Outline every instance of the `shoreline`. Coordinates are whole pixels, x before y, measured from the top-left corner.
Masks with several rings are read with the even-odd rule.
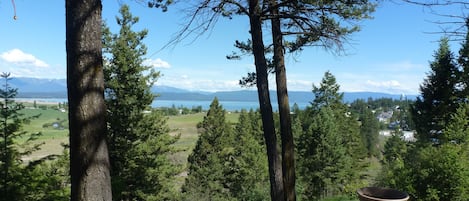
[[[47,100],[47,98],[40,98],[36,99],[32,98],[15,98],[14,100],[15,102],[24,103],[29,103],[34,104],[32,103],[36,102],[36,104],[47,105],[57,105],[61,102],[56,99],[53,99]]]

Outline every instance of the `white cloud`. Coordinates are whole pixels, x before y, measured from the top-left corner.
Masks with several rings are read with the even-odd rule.
[[[381,92],[393,94],[403,94],[401,93],[410,94],[417,94],[418,92],[416,88],[412,85],[408,84],[405,84],[400,81],[394,80],[390,80],[376,81],[368,80],[364,83],[362,83],[362,90],[360,91],[366,91]]]
[[[7,62],[12,63],[16,65],[22,66],[39,67],[49,67],[49,65],[43,61],[35,57],[34,55],[25,53],[19,49],[13,49],[11,50],[0,54],[0,58]]]
[[[157,84],[179,88],[194,91],[209,91],[207,92],[223,91],[242,90],[238,83],[238,80],[219,80],[199,79],[190,77],[187,75],[180,75],[176,76],[164,76],[159,79]]]
[[[300,80],[289,80],[291,79],[287,80],[287,86],[289,91],[311,91],[312,89],[312,81]]]
[[[169,68],[172,66],[169,63],[159,58],[155,59],[146,59],[144,62],[145,65],[147,65],[151,66],[155,68]]]
[[[387,88],[392,88],[401,87],[401,85],[398,81],[394,80],[384,81],[379,82],[368,80],[367,79],[366,84],[374,87]]]

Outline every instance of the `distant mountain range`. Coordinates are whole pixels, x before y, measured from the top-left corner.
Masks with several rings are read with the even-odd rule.
[[[153,93],[158,94],[158,99],[163,100],[180,100],[203,101],[211,101],[215,97],[222,101],[238,101],[249,102],[258,101],[256,90],[247,90],[231,91],[213,92],[193,91],[167,86],[155,86],[151,89]],[[18,98],[67,98],[66,79],[48,79],[28,78],[16,77],[9,81],[10,87],[18,89]],[[374,99],[381,98],[401,99],[401,94],[391,94],[375,92],[344,92],[344,102],[352,102],[357,99],[366,99],[370,98]],[[303,103],[312,101],[314,97],[311,91],[289,91],[289,98],[291,103]],[[271,98],[275,103],[277,99],[275,93],[271,91]],[[412,100],[416,99],[416,95],[407,95],[406,98]]]

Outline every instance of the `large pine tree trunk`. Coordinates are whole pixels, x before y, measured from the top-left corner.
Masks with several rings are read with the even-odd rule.
[[[264,136],[266,142],[271,188],[271,201],[279,201],[283,200],[284,196],[282,169],[280,156],[278,153],[274,122],[272,107],[270,99],[268,84],[268,78],[267,63],[265,57],[264,47],[262,33],[262,23],[260,13],[259,0],[249,0],[250,26],[250,31],[252,39],[253,53],[255,61],[257,80],[256,79],[257,84],[258,94],[262,119]]]
[[[101,11],[102,9],[101,0],[66,0],[66,40],[67,62],[67,79],[69,108],[70,154],[71,162],[70,166],[71,180],[71,201],[108,201],[112,200],[108,152],[107,147],[105,133],[106,128],[105,117],[104,89],[102,55],[101,34]]]
[[[280,19],[275,15],[278,15],[278,8],[276,8],[277,4],[276,0],[272,0],[271,3],[273,19],[271,19],[272,27],[272,33],[274,48],[274,61],[276,77],[277,96],[279,109],[281,135],[282,155],[282,163],[283,179],[285,194],[285,201],[291,201],[296,200],[295,186],[294,145],[291,125],[290,108],[287,88],[286,73],[284,58],[283,36],[282,36]]]

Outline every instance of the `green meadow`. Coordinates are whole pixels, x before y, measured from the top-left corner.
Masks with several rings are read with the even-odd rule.
[[[41,132],[42,134],[36,142],[39,143],[43,143],[41,149],[24,160],[37,159],[52,154],[61,154],[63,150],[63,144],[68,144],[68,114],[65,112],[59,111],[56,106],[47,105],[47,107],[35,108],[31,105],[25,104],[26,108],[22,110],[22,114],[26,117],[37,116],[39,117],[33,119],[27,124],[23,125],[23,131],[30,133]],[[178,164],[181,164],[183,168],[186,168],[188,155],[189,155],[194,147],[199,136],[197,128],[197,124],[202,121],[206,112],[192,114],[171,116],[167,117],[167,123],[170,129],[171,129],[170,134],[174,136],[179,136],[179,140],[174,145],[178,151],[170,156],[169,156],[172,161]],[[368,169],[366,174],[373,180],[381,166],[376,159],[371,161],[371,165]],[[226,117],[227,121],[233,124],[238,121],[239,113],[233,113],[227,112]],[[184,172],[177,178],[176,188],[180,188],[184,181],[185,175],[188,172]],[[335,197],[331,199],[331,201],[342,200],[348,200],[347,197]],[[20,143],[25,139],[20,139]]]
[[[56,109],[52,109],[51,105],[41,105],[41,108],[35,108],[26,104],[26,108],[21,111],[24,117],[29,117],[38,116],[35,118],[31,119],[29,123],[23,125],[23,131],[30,133],[36,133],[38,132],[42,134],[34,143],[43,143],[40,150],[33,153],[29,158],[35,159],[52,154],[58,154],[62,153],[63,149],[62,144],[68,144],[68,115],[66,112],[62,112]],[[19,139],[20,144],[26,139]]]
[[[60,154],[63,150],[62,144],[68,144],[68,113],[59,111],[55,105],[41,105],[41,108],[35,108],[31,105],[25,103],[26,108],[21,111],[26,117],[39,116],[33,119],[27,124],[23,125],[23,131],[30,133],[40,132],[42,135],[38,138],[37,143],[44,143],[39,151],[33,153],[29,158],[35,159],[52,154]],[[188,156],[193,148],[198,138],[197,124],[203,120],[205,113],[198,113],[194,114],[171,116],[167,117],[167,123],[171,130],[171,135],[176,136],[180,136],[179,140],[174,145],[179,151],[171,156],[171,159],[175,162],[181,164],[185,164]],[[227,113],[226,117],[228,121],[233,123],[237,122],[239,115],[238,113]],[[19,139],[20,143],[26,139]]]

